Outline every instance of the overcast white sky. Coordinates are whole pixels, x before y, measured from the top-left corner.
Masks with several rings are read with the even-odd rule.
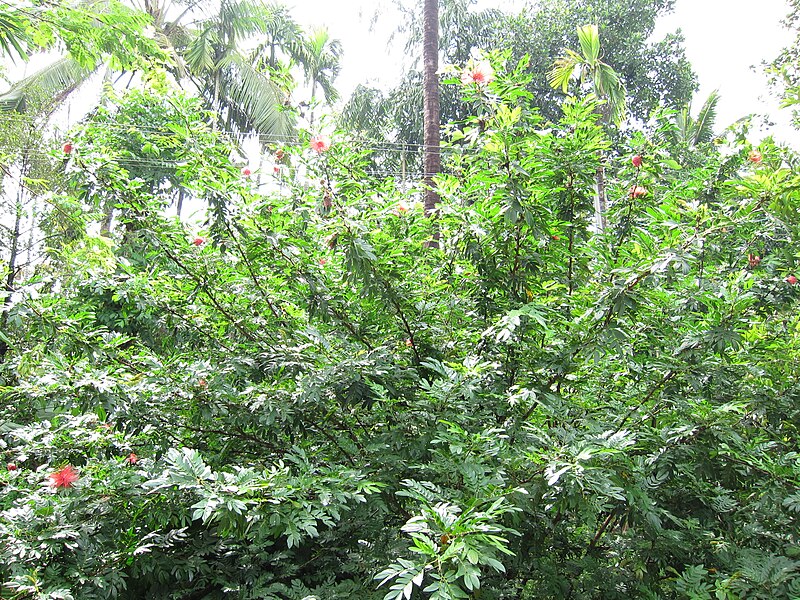
[[[766,113],[783,124],[767,132],[800,146],[800,134],[788,127],[788,113],[778,110],[778,101],[769,98],[765,78],[758,66],[765,61],[770,61],[793,39],[794,33],[785,29],[780,22],[789,10],[786,0],[677,0],[674,13],[666,16],[657,26],[655,38],[680,28],[685,36],[688,56],[699,78],[700,87],[694,109],[698,109],[711,91],[719,89],[721,98],[718,108],[717,126],[723,127],[750,113]],[[339,0],[335,2],[320,0],[288,0],[299,22],[309,25],[327,25],[333,36],[343,40],[345,54],[339,84],[345,98],[358,83],[380,81],[391,83],[403,69],[402,45],[398,40],[391,48],[387,48],[387,36],[397,27],[397,15],[392,9],[392,0]],[[520,1],[481,0],[480,6],[498,6],[508,10]],[[370,20],[376,12],[380,14],[375,32],[370,30]]]

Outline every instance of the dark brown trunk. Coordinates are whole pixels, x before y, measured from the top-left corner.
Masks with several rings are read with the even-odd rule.
[[[424,151],[423,155],[424,167],[424,184],[425,188],[424,207],[426,215],[431,215],[440,199],[434,188],[433,177],[439,173],[441,168],[440,151],[440,112],[438,78],[438,0],[424,0],[423,66]]]

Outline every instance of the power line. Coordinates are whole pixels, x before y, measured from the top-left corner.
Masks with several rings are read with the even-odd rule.
[[[448,150],[449,146],[438,146],[404,142],[394,142],[387,140],[378,141],[362,137],[347,137],[344,142],[353,143],[363,143],[366,148],[390,151],[410,151],[415,150],[422,151],[428,148],[443,150]],[[240,132],[229,129],[216,129],[207,133],[219,132],[233,138],[257,139],[266,144],[273,142],[289,146],[302,146],[306,145],[298,137],[279,134],[270,134],[254,132]],[[95,123],[91,126],[96,129],[109,131],[153,133],[166,136],[175,134],[167,129],[133,124],[129,125],[114,123]],[[21,115],[0,114],[0,121],[13,121],[31,123],[32,120]],[[184,139],[197,140],[201,139],[189,137]],[[460,147],[462,151],[471,149]]]

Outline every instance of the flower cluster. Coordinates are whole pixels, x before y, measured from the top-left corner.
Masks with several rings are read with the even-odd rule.
[[[461,74],[461,82],[465,85],[477,84],[479,86],[486,86],[494,80],[495,73],[490,63],[485,60],[476,61],[471,59]]]
[[[644,197],[648,193],[647,189],[643,186],[636,185],[631,187],[629,191],[629,194],[632,199]]]
[[[321,154],[329,150],[331,146],[331,141],[329,137],[323,134],[319,134],[312,137],[309,142],[309,146],[317,153]]]
[[[67,465],[59,470],[54,472],[49,475],[50,485],[55,488],[71,488],[76,481],[80,478],[77,472],[71,465]]]

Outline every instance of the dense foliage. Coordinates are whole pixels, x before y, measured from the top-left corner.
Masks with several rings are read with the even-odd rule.
[[[792,107],[795,127],[800,123],[800,114],[797,107],[800,103],[800,72],[798,68],[800,61],[800,34],[796,34],[800,23],[800,2],[796,0],[787,0],[790,10],[783,24],[797,35],[789,46],[783,49],[766,70],[773,88],[777,89],[782,97],[784,107]]]
[[[435,223],[423,216],[416,191],[370,173],[369,151],[345,135],[273,148],[277,171],[253,174],[231,159],[237,151],[193,100],[160,84],[111,101],[74,133],[68,155],[54,149],[61,184],[48,199],[48,254],[7,303],[0,417],[0,450],[8,467],[0,473],[0,574],[3,598],[604,598],[797,598],[800,594],[800,403],[798,399],[798,180],[795,155],[766,141],[756,151],[734,130],[718,146],[681,144],[671,113],[665,113],[613,155],[593,97],[566,100],[561,120],[549,123],[532,107],[525,62],[494,55],[492,83],[453,83],[474,113],[448,129],[447,172],[438,183],[443,200]],[[601,235],[589,229],[593,186],[600,159],[606,161],[610,227]],[[205,222],[181,221],[163,211],[179,187],[209,206]],[[434,225],[441,236],[439,249],[428,247]]]

